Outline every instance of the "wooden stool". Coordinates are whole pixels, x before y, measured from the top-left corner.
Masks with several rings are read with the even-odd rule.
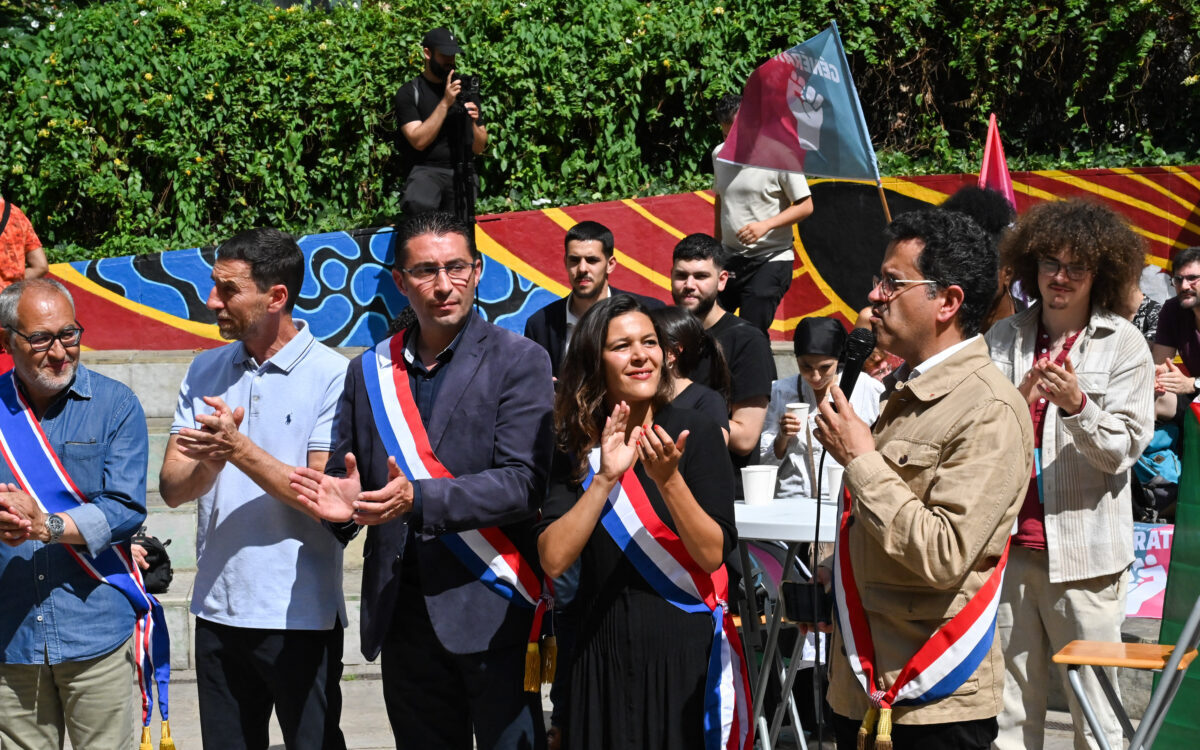
[[[1115,713],[1126,737],[1130,739],[1130,750],[1143,750],[1151,747],[1188,667],[1197,656],[1197,643],[1200,638],[1200,599],[1199,597],[1180,635],[1179,643],[1185,647],[1181,650],[1171,645],[1118,643],[1076,640],[1069,643],[1053,657],[1053,662],[1068,666],[1068,679],[1098,745],[1104,750],[1111,750],[1094,711],[1083,688],[1079,673],[1081,667],[1090,666]],[[1105,667],[1121,667],[1135,669],[1160,670],[1165,673],[1152,697],[1136,733],[1104,670]]]

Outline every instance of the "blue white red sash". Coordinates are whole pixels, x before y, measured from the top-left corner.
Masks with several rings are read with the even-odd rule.
[[[143,724],[148,727],[152,713],[152,697],[157,682],[159,711],[164,722],[168,717],[168,685],[170,673],[169,638],[162,607],[156,599],[145,591],[140,571],[125,547],[115,544],[94,557],[68,544],[62,546],[90,577],[113,586],[127,597],[138,615],[134,635],[134,652],[143,700]],[[47,440],[35,415],[16,385],[15,373],[11,371],[0,375],[0,450],[22,490],[34,498],[44,513],[63,513],[89,501],[75,485]]]
[[[362,361],[365,385],[376,427],[384,447],[410,481],[433,478],[452,478],[452,474],[435,456],[410,388],[407,363],[404,357],[403,333],[398,333],[365,353]],[[474,575],[491,590],[507,600],[535,609],[533,637],[540,634],[541,620],[549,604],[536,569],[525,560],[515,546],[498,527],[441,534],[439,538]]]
[[[753,746],[753,730],[750,713],[749,688],[742,646],[727,605],[729,585],[728,573],[724,565],[710,575],[695,563],[683,542],[656,514],[632,466],[607,497],[600,523],[640,574],[664,599],[685,612],[711,614],[714,632],[705,690],[704,731],[706,750],[747,750]],[[600,449],[595,447],[589,457],[590,470],[583,484],[585,490],[599,469]]]
[[[973,674],[989,653],[994,641],[997,608],[1000,600],[1002,580],[1008,557],[1008,542],[994,569],[980,589],[954,617],[940,627],[903,667],[892,685],[885,690],[877,689],[878,670],[869,624],[859,596],[850,557],[849,534],[852,501],[847,489],[843,494],[840,528],[835,550],[835,593],[841,634],[852,671],[875,707],[886,710],[896,705],[919,705],[949,696]]]

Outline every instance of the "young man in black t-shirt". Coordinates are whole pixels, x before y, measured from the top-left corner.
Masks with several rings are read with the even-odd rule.
[[[454,75],[455,57],[463,51],[449,29],[439,27],[428,32],[423,39],[424,69],[421,74],[401,87],[394,98],[398,131],[397,144],[406,178],[403,190],[402,209],[408,216],[436,209],[454,213],[454,164],[462,155],[461,148],[469,147],[472,154],[480,154],[486,146],[488,134],[481,118],[479,96],[473,96],[460,106],[455,106],[464,83]]]
[[[776,377],[776,369],[768,338],[759,329],[723,309],[716,300],[729,277],[725,267],[727,250],[711,236],[697,233],[687,236],[677,244],[673,252],[673,264],[671,276],[672,294],[675,304],[692,312],[721,346],[729,366],[731,377],[729,448],[735,470],[750,464],[751,456],[755,456],[768,405],[772,382]],[[708,363],[703,361],[691,377],[694,381],[708,384]]]

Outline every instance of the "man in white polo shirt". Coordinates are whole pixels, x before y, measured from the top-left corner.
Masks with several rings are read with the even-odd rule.
[[[304,323],[293,321],[292,310],[304,279],[304,256],[293,238],[274,229],[256,229],[237,235],[219,247],[212,274],[214,286],[206,305],[215,312],[221,336],[236,342],[196,356],[184,379],[160,477],[160,493],[170,507],[198,500],[197,571],[190,610],[196,615],[197,680],[203,744],[207,748],[267,748],[269,718],[274,707],[287,748],[345,749],[340,729],[342,649],[346,613],[341,584],[342,545],[297,503],[287,477],[297,465],[322,470],[329,455],[334,410],[343,385],[348,360],[316,341]]]

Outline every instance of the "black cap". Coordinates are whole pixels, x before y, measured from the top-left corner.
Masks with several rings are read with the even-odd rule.
[[[841,358],[847,337],[847,333],[841,322],[829,317],[807,317],[800,321],[794,332],[794,351],[797,356],[808,355],[815,355]]]
[[[451,31],[444,27],[438,27],[427,32],[423,38],[422,42],[422,46],[428,48],[433,49],[445,55],[456,55],[462,52],[455,37]]]

